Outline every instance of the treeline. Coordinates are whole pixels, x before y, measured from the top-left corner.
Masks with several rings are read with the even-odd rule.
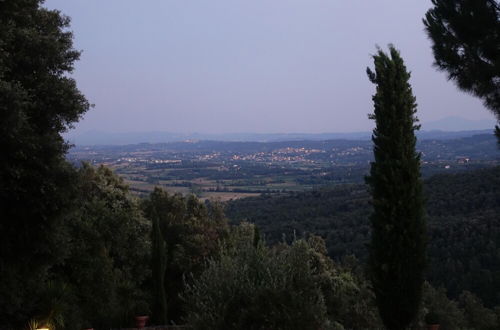
[[[148,176],[148,180],[191,180],[199,178],[205,178],[209,180],[255,180],[256,177],[263,176],[281,176],[285,175],[302,176],[309,174],[309,172],[301,169],[285,168],[275,165],[270,165],[257,164],[245,161],[240,161],[228,166],[219,163],[201,164],[196,164],[196,162],[189,162],[189,165],[183,165],[172,171],[165,173],[155,173],[151,174],[144,172]],[[154,165],[150,168],[155,168],[158,166]]]
[[[425,181],[426,213],[428,224],[428,246],[429,264],[427,270],[427,278],[434,286],[447,288],[450,297],[457,298],[464,289],[476,293],[489,307],[500,305],[500,224],[497,219],[500,212],[500,167],[451,174],[442,174],[434,176]],[[225,209],[227,215],[233,223],[248,221],[257,225],[261,230],[267,241],[271,243],[289,241],[295,237],[301,237],[307,233],[314,233],[324,238],[330,256],[336,260],[340,260],[347,255],[354,255],[362,261],[366,260],[370,235],[369,216],[372,212],[367,187],[361,184],[340,186],[304,192],[291,192],[285,195],[252,197],[228,202]]]

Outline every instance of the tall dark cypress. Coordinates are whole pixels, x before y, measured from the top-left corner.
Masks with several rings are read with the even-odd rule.
[[[155,216],[154,215],[152,223],[152,286],[153,290],[152,294],[153,298],[152,311],[152,321],[156,324],[164,325],[167,324],[167,311],[166,292],[164,282],[166,267],[166,244],[160,228],[159,217]]]
[[[415,151],[416,143],[415,130],[419,129],[418,120],[416,116],[416,101],[409,83],[410,76],[398,51],[391,44],[389,56],[380,50],[373,56],[375,72],[367,68],[368,77],[376,86],[376,93],[373,97],[374,113],[369,116],[377,122],[372,137],[374,144],[374,161],[371,165],[370,176],[366,178],[371,189],[374,211],[371,217],[372,231],[372,240],[370,246],[369,271],[376,297],[376,301],[382,319],[388,330],[405,329],[416,317],[421,299],[424,274],[426,240],[421,178],[420,177],[420,155]]]

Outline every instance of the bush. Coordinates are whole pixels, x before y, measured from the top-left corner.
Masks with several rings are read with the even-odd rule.
[[[287,329],[342,328],[340,321],[343,315],[337,315],[341,310],[335,308],[342,305],[342,300],[348,292],[355,293],[358,289],[351,275],[345,272],[340,272],[333,267],[333,263],[325,254],[324,242],[318,237],[296,240],[291,245],[280,244],[272,248],[266,247],[262,241],[256,243],[254,236],[256,232],[251,225],[245,224],[236,228],[233,237],[232,246],[227,246],[222,252],[220,258],[209,260],[207,269],[188,286],[183,296],[187,307],[186,321],[197,329],[207,328],[220,329]]]
[[[427,282],[424,283],[423,300],[423,306],[424,312],[427,311],[425,318],[426,324],[440,324],[440,330],[448,330],[463,329],[465,326],[465,322],[463,313],[459,308],[458,303],[448,298],[444,288],[437,289],[433,287]]]

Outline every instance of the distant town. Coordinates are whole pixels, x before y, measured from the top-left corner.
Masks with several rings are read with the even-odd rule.
[[[322,141],[244,142],[210,141],[189,140],[178,142],[116,146],[85,146],[73,147],[70,151],[68,157],[76,166],[82,162],[88,162],[94,165],[105,165],[116,171],[130,186],[133,191],[139,194],[149,193],[155,186],[161,186],[171,193],[193,193],[202,198],[211,198],[226,200],[258,195],[265,193],[270,194],[306,190],[321,186],[363,182],[373,156],[371,140],[342,140],[338,139]],[[494,136],[490,133],[456,138],[423,139],[417,146],[422,156],[422,172],[425,177],[442,172],[461,171],[497,165],[499,161]]]

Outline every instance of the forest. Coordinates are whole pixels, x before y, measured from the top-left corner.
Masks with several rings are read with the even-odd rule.
[[[427,278],[434,286],[446,288],[449,295],[454,298],[458,297],[462,290],[469,290],[477,295],[490,307],[500,305],[500,265],[499,252],[500,230],[498,219],[500,212],[500,167],[453,174],[438,174],[424,181],[426,205],[426,216],[429,230],[428,245],[429,262]],[[368,218],[372,211],[368,188],[361,183],[331,188],[325,188],[304,192],[293,192],[276,196],[264,195],[260,197],[252,197],[228,202],[225,209],[226,215],[235,224],[245,221],[257,224],[267,242],[273,243],[292,240],[310,233],[324,237],[329,256],[338,262],[347,256],[353,256],[361,262],[366,261],[368,252],[367,245],[370,240],[370,226]]]

